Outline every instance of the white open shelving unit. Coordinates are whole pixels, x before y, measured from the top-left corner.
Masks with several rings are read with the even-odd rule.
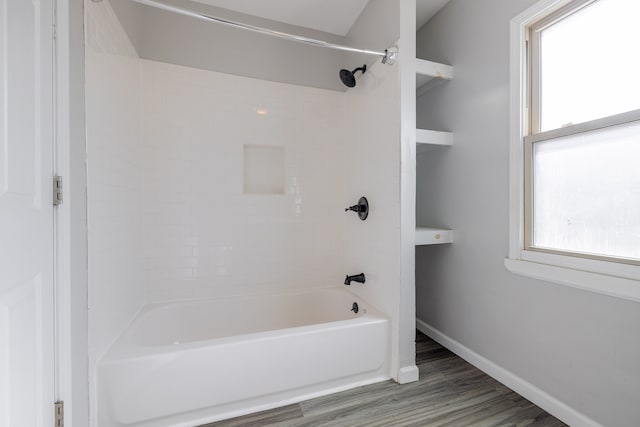
[[[419,96],[444,81],[451,80],[453,79],[453,68],[452,66],[416,58],[416,83],[417,95]]]
[[[425,245],[444,244],[453,242],[453,231],[445,229],[439,229],[424,227],[416,227],[416,245]]]
[[[417,96],[421,95],[442,82],[453,79],[453,67],[443,64],[416,58],[416,80]],[[450,132],[445,132],[422,129],[416,129],[416,152],[419,153],[427,151],[440,146],[449,146],[453,145],[453,134]],[[415,242],[416,245],[428,245],[453,243],[453,230],[439,229],[418,226],[416,229]]]
[[[416,133],[417,153],[424,152],[439,146],[449,146],[453,145],[453,134],[450,132],[445,132],[421,129],[416,129]]]

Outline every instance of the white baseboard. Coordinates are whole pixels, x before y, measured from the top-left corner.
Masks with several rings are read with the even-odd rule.
[[[570,426],[577,427],[603,427],[603,426],[574,409],[530,383],[482,356],[419,319],[415,319],[417,329],[471,364],[554,416]]]
[[[415,365],[411,365],[413,366],[408,366],[400,368],[398,375],[397,382],[400,384],[405,384],[413,382],[418,381],[419,377],[419,368]]]

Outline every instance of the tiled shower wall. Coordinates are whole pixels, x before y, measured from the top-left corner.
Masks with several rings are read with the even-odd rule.
[[[112,343],[131,321],[144,302],[144,282],[142,217],[143,207],[142,165],[144,159],[140,141],[141,131],[141,113],[140,60],[109,4],[106,0],[102,2],[85,1],[86,69],[86,111],[88,190],[89,332],[89,359],[91,372]]]
[[[345,206],[354,201],[345,199],[344,127],[344,93],[257,80],[139,59],[107,1],[97,3],[86,1],[87,120],[91,350],[92,367],[147,301],[210,297],[312,287],[340,285],[346,272],[343,259]],[[263,194],[245,192],[245,174],[260,179],[263,167],[279,169],[269,172],[283,181],[279,191]],[[245,167],[245,149],[269,147],[282,161],[262,166],[259,156]]]
[[[370,67],[345,97],[346,108],[349,112],[350,124],[344,129],[349,142],[344,157],[352,164],[359,164],[358,169],[349,169],[345,185],[348,197],[353,200],[365,194],[370,204],[370,216],[363,222],[352,216],[346,218],[345,261],[349,269],[349,274],[364,272],[367,278],[365,286],[352,286],[350,290],[391,317],[398,307],[398,288],[400,277],[399,263],[400,255],[400,146],[399,142],[400,130],[399,98],[400,86],[399,67],[383,65],[379,62]]]
[[[338,285],[344,280],[343,242],[344,236],[345,197],[344,132],[344,94],[340,93],[235,76],[145,60],[142,64],[142,143],[145,153],[144,177],[145,195],[144,208],[145,280],[147,301],[208,297]],[[266,167],[268,175],[284,177],[284,190],[263,194],[245,192],[245,176],[263,173]],[[270,158],[244,163],[245,148],[254,146],[271,148],[283,161],[270,164]]]

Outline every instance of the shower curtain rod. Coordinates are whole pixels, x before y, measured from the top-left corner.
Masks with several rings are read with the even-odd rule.
[[[197,12],[152,0],[130,0],[143,5],[144,5],[206,21],[218,23],[229,26],[262,34],[286,39],[315,46],[358,53],[378,56],[382,57],[382,63],[391,65],[395,63],[399,52],[395,46],[387,49],[383,52],[346,46],[306,37],[268,29],[225,19],[199,12]],[[95,1],[103,1],[101,0],[92,0]]]

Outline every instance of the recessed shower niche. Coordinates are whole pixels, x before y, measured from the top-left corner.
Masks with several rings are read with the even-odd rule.
[[[244,194],[278,194],[280,195],[285,193],[285,174],[284,147],[280,146],[254,145],[243,145],[244,171]]]

